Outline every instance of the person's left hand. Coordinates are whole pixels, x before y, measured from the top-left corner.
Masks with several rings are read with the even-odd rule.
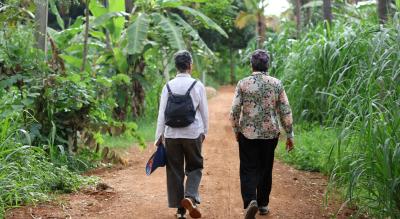
[[[205,135],[203,134],[201,134],[201,142],[203,143],[205,139]]]
[[[286,144],[286,148],[287,152],[289,152],[293,150],[294,148],[294,142],[293,138],[287,138]]]
[[[158,147],[162,142],[163,138],[163,136],[159,136],[161,137],[156,141],[154,142],[154,146]]]

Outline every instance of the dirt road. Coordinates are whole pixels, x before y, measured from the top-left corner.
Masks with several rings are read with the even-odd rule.
[[[110,218],[115,219],[119,218],[146,219],[173,219],[176,209],[167,209],[165,168],[159,169],[150,176],[146,176],[144,166],[150,154],[154,151],[154,147],[150,147],[142,152],[137,149],[132,149],[129,154],[129,166],[95,171],[94,175],[101,177],[103,181],[113,188],[100,192],[82,192],[61,196],[60,201],[48,204],[42,204],[36,207],[26,207],[9,212],[8,218]],[[205,166],[200,191],[202,198],[201,210],[204,218],[214,219],[219,218],[243,218],[243,213],[239,182],[239,164],[238,149],[228,119],[233,92],[233,87],[223,87],[218,91],[218,95],[209,101],[210,121],[210,130],[204,145],[203,152],[205,160]],[[317,173],[311,173],[296,170],[276,160],[274,165],[273,184],[270,206],[271,211],[268,216],[257,216],[257,218],[328,218],[334,216],[340,205],[324,207],[323,203],[325,188],[327,183],[325,177]],[[342,215],[338,218],[346,217]]]

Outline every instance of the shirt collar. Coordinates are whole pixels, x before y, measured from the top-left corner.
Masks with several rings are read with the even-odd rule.
[[[191,75],[189,73],[185,72],[177,72],[179,73],[175,76],[178,77],[191,77]]]
[[[253,77],[255,75],[265,74],[263,75],[268,75],[268,72],[263,72],[257,71],[252,73]]]

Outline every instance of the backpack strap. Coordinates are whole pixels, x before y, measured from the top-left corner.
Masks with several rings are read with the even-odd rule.
[[[189,96],[190,92],[197,82],[197,80],[195,80],[189,88],[187,92],[186,93],[187,96],[188,94]]]
[[[172,95],[172,92],[168,83],[166,83],[166,85],[168,92],[169,95]]]

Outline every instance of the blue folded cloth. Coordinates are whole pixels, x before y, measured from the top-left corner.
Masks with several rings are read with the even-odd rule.
[[[146,174],[149,175],[153,172],[159,167],[164,167],[166,164],[166,154],[164,145],[161,142],[160,145],[158,145],[156,152],[153,153],[153,154],[148,161],[146,165]]]

